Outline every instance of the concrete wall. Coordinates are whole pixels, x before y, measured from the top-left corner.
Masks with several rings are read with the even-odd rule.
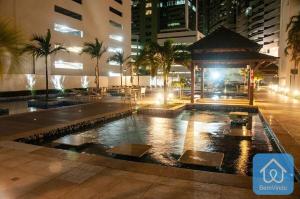
[[[13,74],[11,75],[4,75],[0,76],[0,92],[12,91],[33,90],[41,90],[45,89],[45,75],[19,74]],[[57,75],[50,75],[49,78],[49,89],[59,89],[64,88],[62,89],[78,88],[95,87],[95,76],[79,76]],[[120,86],[120,77],[114,77],[100,76],[100,87],[106,87],[110,88],[113,86]],[[149,86],[151,85],[149,76],[140,76],[139,85],[142,86]],[[125,78],[127,83],[127,85],[131,85],[130,80],[130,76],[123,76],[123,85],[125,85]],[[133,82],[134,85],[138,85],[138,77],[134,75]]]
[[[280,36],[280,49],[279,54],[280,58],[279,69],[279,83],[281,87],[289,88],[291,90],[300,90],[300,75],[298,71],[298,75],[294,75],[296,76],[290,74],[291,69],[295,68],[295,63],[290,60],[290,56],[286,56],[284,51],[287,45],[286,41],[288,36],[288,32],[286,31],[287,25],[289,22],[291,17],[300,13],[300,1],[298,0],[282,0],[281,3],[281,15]]]
[[[131,49],[131,2],[128,0],[124,0],[122,5],[112,0],[83,0],[82,5],[70,0],[0,0],[0,17],[10,20],[12,24],[22,32],[26,40],[29,41],[33,34],[40,34],[45,35],[48,28],[52,33],[52,44],[62,44],[66,47],[82,47],[84,42],[93,42],[97,38],[105,43],[103,44],[107,47],[122,48],[126,56],[130,55]],[[80,55],[74,51],[69,53],[59,53],[49,58],[49,70],[51,75],[67,75],[84,76],[94,75],[94,69],[95,61],[86,55]],[[31,56],[26,56],[14,72],[20,74],[28,74],[33,72],[33,60]],[[115,72],[119,72],[119,67],[107,64],[107,59],[112,53],[107,52],[100,61],[100,73],[105,76],[110,71]],[[65,69],[54,68],[54,62],[60,60],[70,62],[83,63],[83,70]],[[54,24],[60,24],[83,31],[83,37],[58,32],[54,30]],[[55,5],[76,13],[82,15],[82,20],[78,20],[66,15],[54,11]],[[35,73],[42,76],[45,70],[44,59],[39,59],[36,63]],[[122,17],[110,12],[109,7],[113,7],[123,13]],[[109,23],[110,19],[122,25],[124,28],[116,28]],[[123,41],[117,41],[110,38],[109,35],[118,35],[123,37]]]

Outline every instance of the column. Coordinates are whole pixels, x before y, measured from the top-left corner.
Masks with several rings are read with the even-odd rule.
[[[191,69],[191,103],[194,103],[195,87],[195,66],[192,62]]]
[[[201,89],[200,87],[201,91],[201,98],[204,98],[204,67],[201,67],[201,73],[200,71],[201,75],[200,73],[201,79]]]
[[[248,87],[249,101],[249,105],[253,105],[254,97],[254,72],[252,67],[250,65],[248,73]]]

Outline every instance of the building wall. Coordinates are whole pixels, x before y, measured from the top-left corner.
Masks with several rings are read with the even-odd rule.
[[[131,50],[130,46],[131,38],[131,22],[130,1],[123,0],[121,4],[114,0],[103,0],[99,1],[91,0],[82,0],[82,4],[76,2],[72,0],[21,0],[0,0],[0,16],[11,20],[17,28],[23,31],[25,39],[31,38],[32,34],[46,34],[47,29],[50,29],[52,34],[52,43],[62,44],[67,47],[82,47],[84,42],[93,42],[95,37],[104,42],[105,46],[109,48],[122,48],[126,56],[130,55]],[[62,52],[49,58],[49,68],[50,74],[57,75],[66,75],[75,76],[94,75],[94,70],[95,60],[91,60],[89,56],[71,52],[70,53]],[[100,65],[100,74],[107,75],[110,71],[115,72],[119,72],[119,67],[110,65],[105,61],[113,53],[106,53],[101,60]],[[34,72],[32,57],[26,56],[18,69],[17,73],[23,73],[28,74]],[[55,31],[54,28],[55,24],[58,24],[80,30],[84,33],[82,37]],[[75,63],[83,63],[83,69],[75,69],[55,68],[54,63],[59,60]],[[73,12],[81,16],[82,20],[59,13],[54,10],[55,5]],[[45,68],[43,59],[37,59],[35,70],[36,74],[44,74]],[[122,12],[122,18],[110,11],[110,7]],[[111,25],[110,20],[121,24],[124,28],[117,28]],[[111,35],[120,36],[124,41],[117,41],[110,38]]]
[[[290,90],[295,89],[300,90],[300,79],[299,74],[294,76],[290,74],[291,69],[295,68],[295,63],[290,60],[290,56],[286,56],[284,51],[286,47],[287,43],[286,41],[288,36],[288,32],[286,31],[287,25],[289,22],[291,17],[300,13],[300,1],[298,0],[282,0],[281,3],[281,15],[280,36],[280,49],[279,54],[280,58],[279,67],[279,82],[281,87],[291,88],[290,89]]]

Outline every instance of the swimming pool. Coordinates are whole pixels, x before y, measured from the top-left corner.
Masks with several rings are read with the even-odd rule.
[[[97,126],[89,130],[82,131],[77,133],[84,137],[91,139],[93,143],[84,145],[84,147],[76,148],[54,144],[53,142],[43,143],[45,146],[61,148],[83,152],[108,156],[113,156],[106,152],[107,149],[124,143],[133,144],[145,144],[152,145],[151,150],[143,157],[139,159],[124,157],[114,156],[116,158],[124,158],[128,160],[162,164],[162,165],[197,169],[239,174],[244,175],[251,175],[252,161],[252,157],[257,153],[268,153],[278,151],[275,145],[270,139],[266,128],[257,113],[252,113],[250,117],[252,118],[252,140],[234,136],[225,136],[223,130],[230,128],[229,112],[194,110],[184,110],[179,115],[174,118],[165,118],[136,114]],[[189,166],[180,164],[177,160],[186,150],[191,150],[211,152],[220,152],[224,153],[224,160],[220,170],[198,166]]]

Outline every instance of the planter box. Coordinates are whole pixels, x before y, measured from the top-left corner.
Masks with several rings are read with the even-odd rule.
[[[49,101],[43,100],[32,100],[28,101],[28,107],[40,108],[41,109],[55,108],[59,107],[70,106],[74,105],[81,104],[81,102],[73,101],[57,100],[47,100]]]
[[[143,107],[137,110],[139,114],[144,114],[149,115],[161,117],[174,117],[184,110],[185,108],[185,104],[181,104],[169,108],[165,108],[147,107]]]

